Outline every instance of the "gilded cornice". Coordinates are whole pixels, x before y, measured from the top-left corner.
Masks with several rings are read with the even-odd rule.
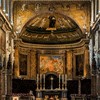
[[[40,44],[36,44],[24,43],[24,42],[20,40],[16,42],[16,45],[20,47],[28,48],[41,49],[41,48],[44,49],[52,49],[50,48],[55,49],[70,49],[79,48],[84,46],[89,43],[89,40],[85,39],[82,39],[81,41],[77,43],[67,44],[60,44],[54,45],[56,44],[50,45]]]
[[[90,0],[33,0],[36,1],[92,1]],[[14,1],[34,1],[32,0],[11,0]]]

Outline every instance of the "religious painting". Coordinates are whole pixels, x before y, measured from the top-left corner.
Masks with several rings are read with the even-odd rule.
[[[21,54],[19,54],[19,69],[20,75],[27,75],[27,55]]]
[[[56,72],[61,74],[62,73],[63,73],[64,64],[63,60],[64,61],[62,56],[60,55],[41,55],[40,58],[40,73],[52,72]]]
[[[3,30],[0,29],[0,49],[4,51],[5,49],[5,32],[4,34]]]
[[[84,64],[84,55],[82,54],[78,55],[75,56],[76,62],[76,76],[83,76]]]

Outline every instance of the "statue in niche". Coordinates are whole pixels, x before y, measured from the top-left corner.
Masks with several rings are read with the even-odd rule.
[[[56,19],[54,16],[49,16],[49,28],[54,28],[55,27]]]

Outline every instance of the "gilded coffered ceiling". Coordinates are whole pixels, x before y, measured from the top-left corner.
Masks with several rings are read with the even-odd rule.
[[[37,43],[41,44],[42,43],[46,44],[59,43],[71,43],[76,42],[83,38],[84,38],[85,34],[84,35],[84,30],[88,32],[89,32],[90,18],[90,4],[89,0],[88,2],[78,2],[62,1],[64,2],[58,1],[54,1],[56,2],[50,1],[45,2],[43,1],[40,2],[36,1],[14,1],[14,23],[15,25],[14,30],[17,34],[18,33],[19,38],[21,38],[24,42],[33,43]]]

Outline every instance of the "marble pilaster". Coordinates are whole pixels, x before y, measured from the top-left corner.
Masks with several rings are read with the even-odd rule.
[[[69,76],[67,76],[70,80],[72,77],[72,73],[73,75],[72,71],[73,61],[72,63],[73,57],[73,53],[70,49],[68,52],[67,50],[67,59],[66,57],[67,61],[67,75]]]
[[[90,73],[89,75],[90,71],[89,58],[89,51],[87,46],[85,49],[84,58],[85,56],[84,61],[85,59],[84,64],[84,77],[89,77]]]
[[[14,73],[15,77],[18,77],[19,75],[19,56],[18,47],[16,47],[15,50],[15,55],[14,53],[15,57],[14,69]]]
[[[36,51],[35,50],[31,50],[30,53],[30,65],[31,73],[30,71],[31,75],[30,77],[33,79],[36,79]],[[33,74],[33,72],[34,72],[34,73]]]

